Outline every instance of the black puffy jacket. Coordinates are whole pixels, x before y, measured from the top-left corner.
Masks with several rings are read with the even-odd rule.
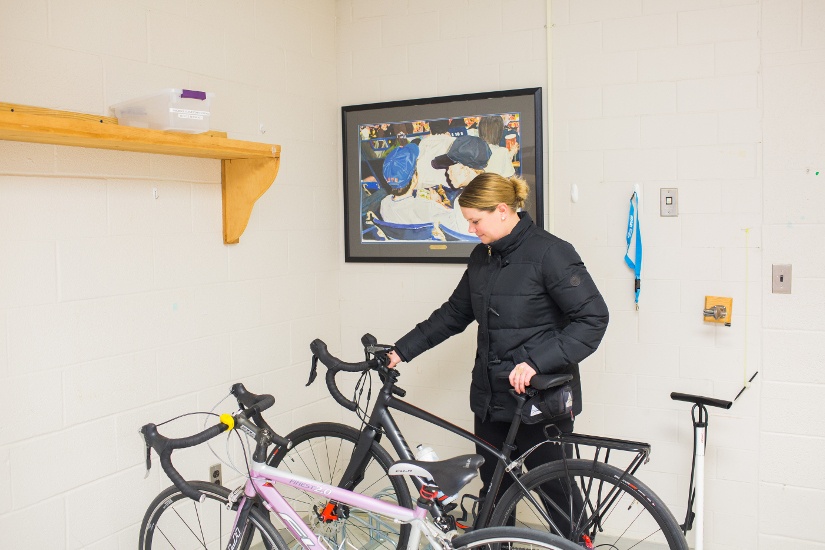
[[[576,415],[581,411],[581,388],[578,363],[596,350],[609,323],[607,306],[573,246],[553,235],[536,227],[527,213],[518,213],[521,219],[510,234],[489,245],[479,245],[472,251],[466,271],[449,300],[395,344],[402,359],[408,361],[463,330],[475,319],[478,323],[477,347],[470,394],[470,407],[481,420],[510,421],[514,413],[515,402],[509,392],[509,380],[496,377],[500,372],[508,372],[521,362],[527,362],[539,373],[571,373]]]

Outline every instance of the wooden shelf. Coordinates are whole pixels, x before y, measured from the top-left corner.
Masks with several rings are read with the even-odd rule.
[[[194,157],[221,159],[224,243],[237,244],[248,223],[254,204],[273,183],[278,172],[280,161],[280,146],[229,139],[223,133],[187,134],[131,127],[118,125],[115,118],[4,103],[0,103],[0,140],[27,142]]]

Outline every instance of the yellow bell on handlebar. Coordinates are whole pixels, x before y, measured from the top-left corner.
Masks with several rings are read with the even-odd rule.
[[[230,432],[234,428],[235,422],[234,418],[231,414],[227,413],[222,413],[219,418],[220,422],[227,425]]]

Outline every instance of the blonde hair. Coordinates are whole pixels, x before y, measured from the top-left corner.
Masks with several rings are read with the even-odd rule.
[[[507,178],[495,173],[482,173],[474,178],[464,189],[459,198],[460,206],[485,211],[494,211],[498,204],[503,203],[515,210],[522,208],[527,198],[529,189],[525,180],[514,176]]]

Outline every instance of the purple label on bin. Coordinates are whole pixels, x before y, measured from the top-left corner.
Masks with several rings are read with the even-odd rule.
[[[206,93],[202,91],[198,91],[190,90],[183,89],[180,98],[188,98],[202,100],[206,100]]]

